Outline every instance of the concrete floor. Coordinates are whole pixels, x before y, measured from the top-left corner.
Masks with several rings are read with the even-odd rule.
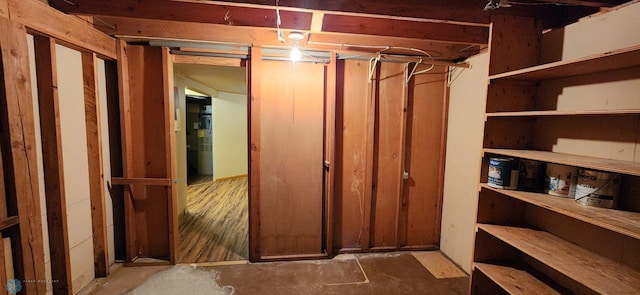
[[[131,267],[123,268],[104,281],[89,294],[126,294],[133,290],[132,294],[146,294],[151,291],[155,294],[213,294],[197,287],[202,285],[202,280],[206,280],[205,284],[213,284],[216,291],[220,290],[218,294],[444,294],[468,294],[468,277],[446,259],[426,260],[417,261],[416,257],[420,257],[421,253],[397,252],[393,253],[342,255],[330,260],[263,263],[245,263],[233,265],[219,265],[213,266],[204,264],[192,265],[141,267]],[[171,283],[172,273],[180,273],[180,277],[176,277],[176,284]],[[430,254],[440,255],[438,251]],[[435,273],[430,272],[427,267]]]

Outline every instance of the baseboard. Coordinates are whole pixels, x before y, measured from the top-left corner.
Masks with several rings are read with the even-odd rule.
[[[231,177],[216,178],[215,181],[228,180],[244,177],[246,177],[249,175],[247,174],[241,174],[243,175],[229,176]]]

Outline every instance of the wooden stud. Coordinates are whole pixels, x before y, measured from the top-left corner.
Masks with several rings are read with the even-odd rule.
[[[360,17],[328,14],[324,16],[324,22],[321,30],[325,32],[358,34],[359,35],[372,35],[409,38],[451,43],[480,45],[488,43],[489,32],[488,28],[476,26],[468,26],[444,23],[421,22],[402,20],[381,20],[380,18],[368,17]]]
[[[120,101],[120,118],[122,151],[123,171],[123,178],[127,178],[132,177],[133,173],[131,158],[133,153],[132,136],[131,131],[132,127],[131,122],[131,108],[130,110],[131,97],[129,88],[129,70],[127,50],[128,46],[125,41],[117,40],[117,47],[118,86]],[[131,190],[124,190],[124,196],[126,255],[125,261],[128,262],[134,261],[138,254],[136,247],[137,242],[137,238],[135,230],[135,223],[133,202]]]
[[[311,25],[309,30],[313,33],[322,32],[323,22],[324,17],[325,13],[323,12],[318,11],[314,11],[312,15]]]
[[[67,44],[85,51],[95,52],[100,56],[115,60],[117,56],[116,52],[115,39],[86,24],[86,22],[74,16],[67,15],[50,7],[48,4],[35,0],[8,0],[9,4],[11,19],[27,26],[29,29],[41,32]]]
[[[94,262],[95,277],[106,277],[109,273],[109,264],[107,235],[106,216],[105,199],[103,183],[104,183],[100,118],[100,108],[98,94],[97,58],[95,53],[90,53],[82,52],[82,58],[84,93],[85,118],[86,125],[89,175],[90,195],[93,238]]]
[[[376,117],[378,105],[379,79],[379,67],[374,67],[371,70],[371,65],[367,65],[367,74],[368,84],[366,98],[366,128],[364,140],[366,142],[365,147],[365,164],[364,193],[363,198],[365,198],[363,212],[363,216],[364,220],[361,241],[362,249],[368,249],[372,246],[373,226],[374,225],[372,213],[375,207],[374,190],[374,168],[377,164],[374,158],[376,153],[376,148],[375,144],[376,136]],[[368,72],[375,71],[372,75]]]
[[[250,144],[249,149],[249,248],[249,257],[250,261],[259,261],[261,256],[260,229],[260,127],[260,102],[261,92],[262,56],[261,48],[255,47],[251,48],[248,76],[249,94],[250,99],[248,111]]]
[[[17,276],[26,280],[40,281],[45,279],[43,238],[40,212],[40,199],[37,172],[37,157],[35,147],[36,143],[31,88],[31,81],[28,56],[28,47],[26,37],[26,28],[22,25],[4,18],[0,18],[0,44],[2,64],[1,70],[3,79],[0,85],[0,106],[4,110],[0,115],[1,123],[2,145],[7,148],[3,153],[5,174],[13,175],[12,182],[6,183],[8,195],[13,195],[16,199],[11,201],[16,209],[19,219],[19,226],[10,231],[18,233],[12,238],[14,260],[19,262],[14,265]],[[27,294],[45,294],[45,284],[30,283],[24,285],[24,289]]]
[[[72,278],[69,252],[70,250],[68,232],[63,158],[59,100],[58,93],[57,64],[56,59],[55,40],[42,36],[34,36],[40,117],[44,173],[48,224],[52,276],[59,280],[53,283],[53,288],[57,294],[70,294],[72,289]]]
[[[184,64],[195,64],[204,65],[223,66],[240,67],[244,65],[241,59],[220,57],[195,56],[195,55],[173,55],[173,63]]]
[[[325,173],[324,205],[325,209],[324,216],[324,229],[325,250],[327,255],[332,255],[333,249],[333,210],[335,186],[335,121],[336,88],[337,66],[337,61],[335,52],[331,52],[329,64],[325,67],[325,128],[324,135],[325,141],[324,154],[324,158],[326,162]]]
[[[167,193],[168,220],[169,244],[169,261],[174,264],[177,262],[178,250],[178,225],[177,184],[172,180],[177,179],[176,160],[175,129],[174,123],[175,117],[174,93],[173,68],[173,62],[168,47],[162,47],[162,71],[163,73],[164,107],[165,127],[164,125],[166,152],[166,177],[171,180]]]

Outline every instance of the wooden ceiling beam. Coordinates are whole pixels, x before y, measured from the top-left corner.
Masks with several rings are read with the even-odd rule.
[[[483,10],[485,2],[473,0],[432,0],[427,2],[419,0],[389,1],[390,0],[356,0],[344,1],[334,0],[330,1],[324,0],[311,0],[307,1],[291,0],[279,0],[279,7],[282,9],[297,9],[318,10],[326,12],[341,13],[349,13],[373,15],[396,17],[417,18],[427,20],[451,22],[458,22],[472,24],[490,24],[490,13]],[[242,0],[222,1],[200,0],[174,0],[178,2],[205,3],[221,5],[242,5],[246,7],[270,7],[275,8],[275,0]]]
[[[128,40],[172,40],[243,44],[250,46],[277,47],[285,47],[278,41],[276,29],[241,27],[213,24],[193,23],[172,21],[137,19],[118,17],[105,17],[101,19],[110,25],[99,27],[104,32]],[[470,56],[477,52],[478,46],[463,44],[453,44],[406,38],[362,35],[338,33],[326,33],[312,33],[299,43],[302,48],[317,49],[361,49],[367,47],[371,51],[381,50],[387,47],[400,47],[421,49],[430,53],[439,59],[453,60]]]
[[[421,22],[401,20],[392,20],[390,19],[382,21],[380,19],[369,17],[361,17],[338,15],[325,15],[322,30],[324,32],[347,33],[354,34],[375,35],[393,37],[400,37],[416,39],[435,40],[454,43],[471,44],[488,44],[489,30],[487,27],[456,25],[444,23]]]
[[[57,9],[69,14],[74,14],[100,16],[109,16],[164,20],[220,24],[233,26],[268,27],[276,27],[276,11],[270,8],[244,7],[229,5],[211,5],[206,3],[182,2],[163,0],[112,0],[108,1],[88,0],[51,0],[50,5]],[[311,27],[312,12],[290,11],[280,11],[282,28],[301,30],[307,30]]]

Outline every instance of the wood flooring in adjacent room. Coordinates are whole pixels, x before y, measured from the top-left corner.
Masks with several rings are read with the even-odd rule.
[[[210,176],[206,178],[200,177],[187,187],[187,212],[179,219],[179,253],[178,262],[183,263],[204,262],[248,260],[248,182],[246,176],[223,180],[213,181]]]

